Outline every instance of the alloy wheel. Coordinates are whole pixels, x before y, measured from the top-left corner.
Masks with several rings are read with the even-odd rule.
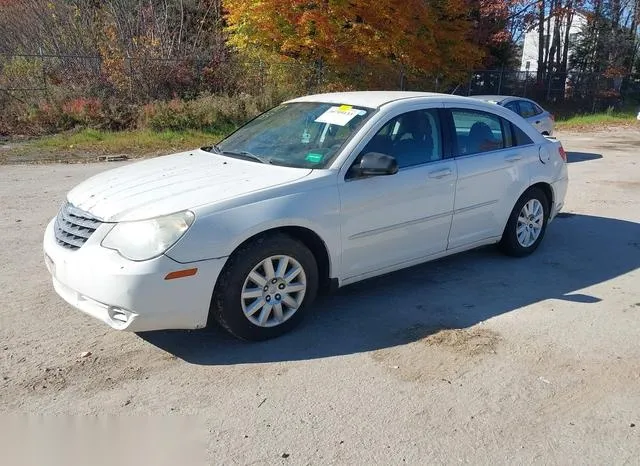
[[[541,234],[544,222],[544,208],[542,204],[539,200],[534,198],[529,200],[522,208],[517,220],[516,229],[516,233],[518,242],[522,247],[527,248],[533,245]]]
[[[301,264],[295,258],[285,255],[269,256],[256,265],[247,276],[241,291],[241,304],[244,314],[250,322],[259,327],[274,327],[281,324],[291,318],[302,305],[307,288],[307,277]]]

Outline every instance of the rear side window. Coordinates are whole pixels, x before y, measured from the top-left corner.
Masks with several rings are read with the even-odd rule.
[[[506,108],[518,114],[519,114],[519,112],[518,105],[516,101],[513,101],[506,104],[505,103],[505,108]]]
[[[527,118],[532,117],[540,113],[536,107],[538,107],[536,105],[530,102],[526,101],[520,101],[519,104],[520,109],[520,113],[523,118]]]
[[[511,124],[512,133],[513,137],[513,146],[519,146],[528,145],[533,143],[532,139],[521,129],[515,124]]]
[[[453,120],[458,151],[458,155],[470,155],[502,149],[506,147],[506,131],[509,127],[505,125],[506,121],[496,115],[486,112],[462,109],[452,109],[451,113]]]

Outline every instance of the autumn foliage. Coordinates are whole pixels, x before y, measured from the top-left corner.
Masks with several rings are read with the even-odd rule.
[[[247,55],[264,56],[281,60],[293,60],[345,70],[367,67],[371,69],[404,68],[409,74],[417,72],[450,76],[479,64],[483,54],[481,48],[471,42],[472,24],[467,14],[467,2],[463,0],[390,0],[383,2],[375,0],[274,0],[227,0],[223,3],[226,9],[230,44]]]
[[[296,95],[335,90],[380,89],[431,90],[443,92],[470,92],[475,81],[504,90],[503,71],[521,67],[518,42],[526,31],[541,24],[542,49],[535,83],[524,82],[524,88],[547,96],[553,84],[551,76],[568,72],[569,66],[582,71],[587,80],[577,83],[587,90],[598,86],[588,77],[597,72],[621,89],[621,75],[640,70],[640,0],[155,0],[0,0],[0,134],[53,132],[83,126],[117,130],[143,124],[153,128],[208,128],[235,123],[269,106]],[[570,62],[567,46],[568,29],[562,32],[554,18],[569,22],[575,11],[589,9],[589,27],[583,32]],[[500,70],[476,78],[473,69]]]

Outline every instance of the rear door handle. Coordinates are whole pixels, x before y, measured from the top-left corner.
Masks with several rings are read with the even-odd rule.
[[[439,179],[443,178],[452,174],[452,170],[448,168],[447,169],[443,169],[430,172],[428,173],[429,178]]]
[[[522,159],[522,156],[520,155],[513,155],[505,157],[505,160],[508,162],[514,162],[518,161]]]
[[[535,124],[539,124],[542,122],[539,120],[535,122]]]

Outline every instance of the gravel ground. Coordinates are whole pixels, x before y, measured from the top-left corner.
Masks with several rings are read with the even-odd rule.
[[[317,310],[298,330],[278,340],[257,344],[239,343],[218,329],[192,332],[119,333],[69,307],[54,293],[42,261],[41,237],[47,221],[54,215],[66,191],[83,179],[115,164],[0,166],[0,224],[5,246],[0,252],[0,413],[154,415],[155,423],[182,418],[204,442],[205,461],[218,464],[422,464],[448,463],[513,464],[640,464],[640,193],[640,129],[620,129],[607,132],[558,135],[570,155],[570,186],[565,213],[551,224],[542,246],[533,256],[521,260],[503,257],[492,248],[481,249],[348,287],[318,303]],[[24,441],[9,446],[14,452],[25,453]]]

